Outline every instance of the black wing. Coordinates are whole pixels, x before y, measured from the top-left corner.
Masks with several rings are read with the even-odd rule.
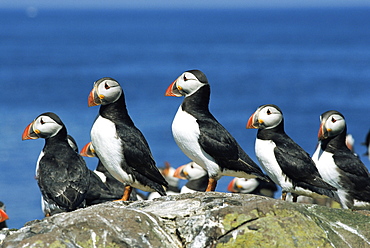
[[[207,120],[197,120],[199,125],[200,131],[199,141],[200,145],[205,152],[215,159],[215,160],[222,168],[226,168],[232,170],[239,171],[243,171],[249,174],[253,174],[264,179],[265,179],[265,176],[260,169],[257,164],[252,161],[249,157],[242,149],[237,142],[232,136],[217,120],[211,118]]]
[[[285,134],[276,134],[273,140],[276,145],[274,152],[276,159],[280,166],[283,172],[292,180],[295,185],[307,188],[307,184],[318,187],[331,190],[337,190],[335,188],[324,181],[321,177],[314,163],[308,153],[306,152],[288,136]]]
[[[39,162],[38,177],[38,183],[43,194],[44,198],[53,200],[54,202],[68,211],[76,209],[84,200],[89,183],[88,169],[87,168],[85,162],[80,155],[74,152],[71,147],[71,152],[66,152],[62,149],[59,153],[48,155],[45,154]]]
[[[94,172],[90,170],[89,171],[90,183],[85,197],[86,201],[86,205],[88,206],[103,202],[116,200],[121,198],[123,193],[124,187],[121,183],[121,185],[119,193],[117,194],[113,191],[105,184],[103,182],[98,175]]]
[[[350,150],[336,150],[333,156],[334,161],[340,170],[341,169],[347,179],[345,187],[348,188],[351,194],[354,198],[358,200],[370,202],[370,177],[369,172],[365,166],[358,157],[353,154]]]
[[[123,131],[119,133],[124,145],[123,152],[125,160],[128,166],[126,166],[128,172],[133,174],[140,182],[147,182],[146,184],[154,187],[158,191],[163,193],[163,186],[167,187],[168,183],[167,182],[156,166],[148,144],[145,138],[141,132],[135,127],[122,126],[118,129]],[[148,179],[151,181],[153,182],[149,182]],[[156,184],[151,183],[155,182]]]

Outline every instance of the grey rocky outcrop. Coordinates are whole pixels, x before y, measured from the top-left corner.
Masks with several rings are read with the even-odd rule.
[[[24,227],[16,231],[3,231],[6,237],[2,242],[2,247],[171,247],[192,247],[196,248],[205,247],[355,247],[370,247],[370,218],[366,211],[360,212],[287,202],[255,195],[208,192],[163,197],[150,201],[124,202],[109,202],[68,213],[63,213],[50,217],[26,223]]]

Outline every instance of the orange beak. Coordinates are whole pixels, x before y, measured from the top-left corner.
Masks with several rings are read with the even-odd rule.
[[[227,188],[228,191],[233,193],[237,192],[235,189],[234,185],[235,185],[237,178],[234,178],[229,184]]]
[[[324,128],[325,130],[324,123],[321,123],[318,133],[318,139],[321,140],[325,139],[326,137],[325,138],[325,133]]]
[[[170,96],[181,97],[182,95],[177,88],[176,84],[177,80],[177,78],[175,81],[171,83],[169,87],[167,89],[165,93],[165,96]]]
[[[185,174],[184,176],[183,170],[186,165],[181,165],[183,166],[178,167],[175,171],[173,176],[180,179],[186,179]]]
[[[91,142],[90,142],[86,144],[82,149],[80,153],[81,156],[90,157],[95,157],[95,152]]]
[[[248,129],[255,129],[259,127],[257,126],[255,126],[254,123],[255,123],[254,118],[255,114],[256,113],[252,114],[248,120],[246,127]]]
[[[8,215],[1,209],[0,210],[0,223],[5,221],[9,219]]]
[[[22,140],[37,139],[39,138],[37,134],[37,133],[34,132],[32,126],[33,128],[34,121],[32,122],[27,126],[23,132],[22,136]]]
[[[100,99],[96,93],[96,91],[95,86],[91,91],[88,97],[88,107],[100,105],[101,104],[101,100]]]

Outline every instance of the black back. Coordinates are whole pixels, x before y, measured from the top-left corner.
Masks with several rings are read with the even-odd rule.
[[[59,206],[66,211],[70,211],[74,210],[82,204],[85,198],[85,195],[89,186],[89,171],[82,157],[74,151],[68,143],[67,138],[67,131],[64,125],[63,127],[55,136],[45,139],[45,145],[43,149],[44,155],[39,162],[38,173],[38,184],[43,196],[47,202],[53,201]]]

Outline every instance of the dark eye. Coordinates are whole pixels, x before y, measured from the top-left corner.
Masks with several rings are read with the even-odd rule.
[[[194,167],[192,164],[191,166],[192,170]]]
[[[43,124],[41,125],[45,124],[45,123],[41,117],[40,123]]]
[[[337,121],[333,116],[331,120],[333,124],[334,123]]]
[[[183,79],[185,80],[183,81],[187,81],[188,80],[186,76],[184,75]]]
[[[270,116],[271,112],[268,108],[267,113],[268,116],[269,114]]]
[[[105,85],[105,89],[109,89],[110,87],[106,82]]]

